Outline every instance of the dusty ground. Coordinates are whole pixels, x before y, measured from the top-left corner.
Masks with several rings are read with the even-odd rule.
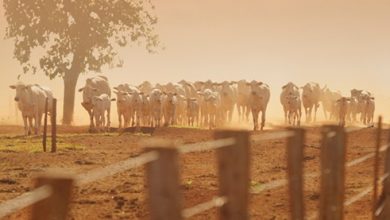
[[[78,174],[92,169],[106,166],[115,162],[139,155],[143,150],[139,143],[144,140],[156,137],[186,143],[194,143],[213,139],[213,131],[179,128],[165,128],[157,130],[153,135],[134,134],[128,133],[88,134],[85,127],[71,127],[59,129],[59,151],[54,154],[41,152],[40,138],[36,137],[27,138],[18,136],[24,132],[21,127],[2,126],[0,130],[0,203],[33,189],[33,177],[49,168],[62,168],[69,172]],[[76,188],[72,202],[71,219],[148,219],[147,199],[145,193],[144,168],[138,168],[105,179],[101,181]],[[209,200],[216,196],[218,187],[215,154],[211,151],[182,155],[180,161],[184,209]],[[264,183],[286,177],[285,140],[273,140],[260,143],[252,142],[251,151],[251,188],[256,189]],[[250,215],[252,219],[289,219],[289,206],[286,187],[250,195]],[[371,159],[364,163],[347,169],[346,184],[346,199],[356,194],[372,183],[373,160]],[[348,150],[347,160],[349,161],[374,151],[375,129],[368,128],[349,134],[348,140]],[[305,166],[305,172],[317,171],[319,167],[319,156],[320,128],[309,128],[306,135]],[[306,179],[305,192],[306,210],[309,215],[317,211],[319,199],[319,178]],[[371,194],[362,200],[345,209],[346,219],[369,219],[371,208]],[[218,217],[215,209],[196,216],[192,219],[214,219]],[[11,216],[7,219],[26,219],[29,213],[28,208]],[[386,135],[381,143],[388,139]]]

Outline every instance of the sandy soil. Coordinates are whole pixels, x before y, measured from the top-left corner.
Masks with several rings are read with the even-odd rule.
[[[158,129],[151,135],[144,135],[128,133],[92,134],[85,133],[86,127],[68,127],[59,129],[59,142],[79,146],[60,148],[57,153],[45,153],[38,151],[15,151],[16,145],[9,142],[24,141],[25,137],[17,136],[23,133],[22,127],[3,126],[0,129],[0,202],[6,201],[32,189],[34,185],[33,179],[40,173],[50,168],[63,168],[68,172],[81,173],[139,155],[144,150],[140,144],[145,140],[156,137],[166,139],[174,140],[180,143],[194,143],[213,139],[213,131],[182,128],[164,128]],[[71,206],[70,219],[148,219],[148,211],[145,180],[143,168],[137,168],[75,189]],[[210,151],[180,155],[180,169],[184,209],[212,199],[218,192],[218,188],[215,153]],[[260,143],[251,142],[251,184],[254,189],[264,183],[286,177],[285,140],[273,140]],[[250,215],[252,219],[289,219],[289,205],[286,186],[278,189],[250,194]],[[356,194],[372,183],[373,179],[373,160],[371,159],[361,164],[347,169],[346,178],[346,199]],[[348,134],[347,162],[374,151],[375,129],[368,128]],[[319,162],[320,128],[309,128],[306,135],[305,164],[305,172],[311,172],[319,170]],[[306,179],[305,190],[306,211],[308,215],[315,213],[319,204],[319,178]],[[371,194],[357,203],[345,208],[345,219],[369,219],[371,211]],[[191,219],[217,219],[217,211],[214,209],[196,216]],[[24,209],[6,219],[26,219],[29,214],[30,209]],[[383,144],[388,139],[387,135],[383,135]]]

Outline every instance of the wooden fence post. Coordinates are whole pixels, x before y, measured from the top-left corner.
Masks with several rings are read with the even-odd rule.
[[[149,194],[151,219],[154,220],[181,220],[182,218],[180,186],[179,182],[178,157],[178,151],[176,147],[172,142],[164,140],[152,140],[145,143],[146,150],[147,152],[154,151],[158,153],[158,159],[146,165],[146,175]]]
[[[321,160],[321,183],[320,206],[320,220],[343,220],[344,198],[345,169],[346,145],[346,134],[343,128],[338,126],[324,126],[322,133]]]
[[[66,220],[69,208],[74,179],[68,176],[55,174],[49,174],[44,176],[38,177],[36,185],[38,187],[45,185],[50,186],[52,191],[51,196],[33,205],[32,220],[52,219],[59,220]]]
[[[56,139],[57,133],[57,118],[56,120],[57,114],[57,100],[55,99],[53,99],[52,104],[51,121],[52,132],[51,133],[51,152],[53,153],[57,151],[57,143]]]
[[[43,138],[42,142],[43,146],[43,151],[46,152],[47,146],[47,125],[48,109],[48,99],[47,97],[45,101],[45,105],[44,122]]]
[[[379,153],[381,145],[382,129],[382,117],[380,116],[378,120],[378,124],[376,140],[375,156],[374,161],[374,169],[373,196],[373,202],[372,219],[375,219],[376,206],[378,201],[378,190],[379,170],[379,162],[380,160]]]
[[[388,177],[384,179],[383,184],[383,188],[382,193],[378,202],[377,201],[377,206],[376,208],[379,212],[375,215],[377,220],[386,220],[390,219],[390,176],[386,176]],[[389,175],[390,171],[390,148],[388,145],[386,152],[385,160],[384,173],[385,175]],[[388,142],[389,144],[390,142],[390,138]]]
[[[250,169],[249,171],[250,163],[250,133],[247,131],[223,130],[215,132],[215,138],[218,139],[235,137],[236,143],[230,146],[224,147],[217,149],[219,184],[219,195],[227,198],[227,202],[220,210],[220,219],[227,220],[245,220],[249,219],[248,212],[250,177]]]
[[[305,130],[301,128],[290,129],[290,131],[294,132],[294,135],[288,138],[287,149],[287,161],[289,189],[290,204],[291,220],[304,220],[305,209],[304,202],[304,194],[303,187],[304,183],[303,174],[304,150],[304,138]]]

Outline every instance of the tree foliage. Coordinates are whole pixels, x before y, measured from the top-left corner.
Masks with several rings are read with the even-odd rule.
[[[31,72],[35,73],[38,67],[31,62],[31,56],[34,49],[43,48],[44,53],[39,53],[39,67],[49,78],[62,77],[69,73],[78,73],[89,71],[100,71],[103,65],[115,65],[122,64],[118,55],[117,46],[125,46],[133,41],[143,43],[148,51],[152,52],[158,44],[158,38],[153,29],[158,19],[152,15],[153,6],[150,1],[134,0],[4,0],[5,15],[8,23],[6,38],[15,38],[14,57],[22,64],[24,73]]]

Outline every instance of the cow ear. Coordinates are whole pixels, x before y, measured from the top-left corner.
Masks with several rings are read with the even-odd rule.
[[[370,97],[371,100],[375,100],[375,97]]]
[[[118,90],[118,87],[113,87],[114,90]]]
[[[81,88],[77,91],[82,92],[84,90],[84,86],[83,88]]]
[[[263,82],[259,82],[256,84],[260,85],[263,85]]]
[[[15,85],[11,85],[10,88],[12,89],[16,89],[16,86]]]
[[[284,89],[288,86],[286,85],[285,85],[281,88]]]

